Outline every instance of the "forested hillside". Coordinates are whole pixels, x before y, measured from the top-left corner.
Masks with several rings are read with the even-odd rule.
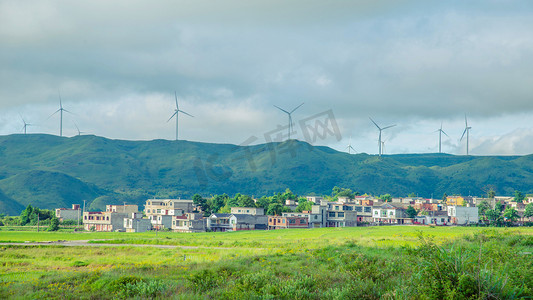
[[[163,140],[143,141],[112,140],[95,136],[79,136],[68,138],[49,135],[34,134],[0,136],[0,213],[17,214],[28,204],[48,209],[63,207],[86,200],[88,207],[95,209],[107,203],[130,203],[143,204],[147,197],[190,197],[196,193],[206,196],[225,193],[231,195],[238,192],[255,196],[270,195],[289,188],[296,194],[329,194],[334,186],[349,188],[357,192],[377,195],[389,193],[395,196],[405,196],[411,192],[420,196],[441,198],[443,194],[482,195],[485,187],[492,185],[498,194],[512,194],[516,189],[526,193],[533,191],[533,156],[499,157],[458,156],[443,154],[421,154],[376,156],[364,154],[350,154],[336,151],[327,147],[315,147],[303,142],[293,140],[288,142],[246,146]]]

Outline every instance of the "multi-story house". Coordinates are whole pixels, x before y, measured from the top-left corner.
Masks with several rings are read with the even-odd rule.
[[[78,204],[73,204],[71,209],[65,208],[57,208],[55,212],[56,216],[60,221],[69,220],[81,220],[81,216],[80,205]]]
[[[260,215],[264,215],[264,208],[250,207],[232,207],[231,209],[231,213],[234,214],[241,214]]]
[[[326,227],[353,227],[357,226],[357,211],[353,208],[356,206],[355,203],[347,204],[349,203],[333,202],[327,203]]]
[[[267,229],[268,220],[267,216],[261,215],[233,214],[213,214],[207,218],[207,228],[213,231],[229,231],[252,230],[263,230]]]
[[[478,207],[453,206],[447,206],[447,210],[450,221],[451,224],[460,225],[476,224],[479,222]]]
[[[170,228],[172,227],[172,216],[181,216],[187,213],[192,213],[194,210],[194,205],[193,200],[169,199],[150,199],[146,201],[145,208],[145,214],[151,221],[153,227],[157,229]]]
[[[206,220],[201,213],[187,213],[181,216],[172,216],[172,225],[171,227],[173,231],[178,232],[189,232],[187,233],[196,232],[206,232]]]
[[[164,215],[183,215],[183,213],[189,213],[194,211],[194,205],[193,200],[169,199],[150,199],[146,201],[145,208],[145,215],[149,217],[153,216]]]
[[[412,222],[405,212],[408,206],[407,204],[397,203],[385,203],[380,206],[374,206],[372,209],[372,213],[373,221],[375,222],[393,224],[402,224]]]
[[[291,216],[293,217],[285,216],[268,216],[268,230],[278,229],[299,228],[309,228],[308,217],[304,216],[305,217]]]
[[[141,213],[130,213],[128,217],[124,219],[124,227],[126,232],[144,232],[152,230],[152,225],[150,220],[148,219],[143,218],[143,214]]]
[[[84,230],[107,231],[125,231],[124,223],[124,219],[130,217],[128,216],[132,213],[138,212],[138,208],[137,205],[127,205],[123,206],[117,205],[106,205],[106,212],[84,212],[83,217]]]

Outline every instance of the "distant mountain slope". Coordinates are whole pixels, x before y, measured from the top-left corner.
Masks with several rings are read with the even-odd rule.
[[[142,204],[147,197],[190,197],[195,193],[206,195],[226,193],[230,195],[239,192],[257,196],[273,194],[289,188],[299,194],[329,194],[334,186],[347,187],[359,192],[378,195],[388,193],[401,197],[413,192],[426,197],[433,195],[439,198],[444,194],[482,195],[485,186],[494,185],[498,194],[512,194],[516,188],[526,193],[533,191],[533,156],[495,156],[491,157],[457,156],[446,154],[414,154],[377,156],[364,154],[351,155],[325,147],[314,147],[304,142],[294,141],[247,146],[164,140],[142,141],[112,140],[94,136],[78,136],[70,138],[36,134],[0,136],[0,187],[9,199],[13,200],[10,210],[15,211],[30,203],[46,209],[78,203],[85,199],[89,208],[93,199],[103,196],[93,207],[102,207],[101,199],[114,199],[115,203],[127,202]]]
[[[18,215],[24,208],[22,205],[5,195],[1,189],[0,192],[0,213],[2,213],[8,215]]]
[[[74,204],[79,204],[85,200],[90,201],[99,196],[98,191],[79,180],[62,173],[54,172],[33,170],[15,175],[9,178],[0,181],[0,187],[4,192],[8,196],[19,204],[18,208],[25,207],[29,204],[42,208],[58,208],[65,207],[69,208]]]

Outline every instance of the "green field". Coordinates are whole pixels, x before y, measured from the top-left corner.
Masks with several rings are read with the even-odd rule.
[[[0,298],[140,298],[291,299],[462,299],[485,299],[529,297],[533,295],[533,228],[489,228],[398,226],[378,227],[340,228],[190,234],[165,232],[136,233],[39,232],[0,231],[0,242],[17,244],[0,246]],[[24,245],[28,242],[48,242],[57,241],[93,241],[89,245],[72,247],[46,244],[36,246]],[[154,245],[166,245],[170,248],[159,248]],[[122,245],[112,246],[105,243]]]

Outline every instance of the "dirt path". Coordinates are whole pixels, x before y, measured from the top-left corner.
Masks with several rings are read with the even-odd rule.
[[[124,244],[102,243],[90,243],[89,240],[77,240],[75,241],[56,241],[34,242],[12,243],[0,243],[0,246],[57,246],[80,247],[149,247],[167,249],[174,249],[178,248],[183,249],[214,249],[227,250],[235,248],[217,247],[193,246],[167,245],[147,244]]]

